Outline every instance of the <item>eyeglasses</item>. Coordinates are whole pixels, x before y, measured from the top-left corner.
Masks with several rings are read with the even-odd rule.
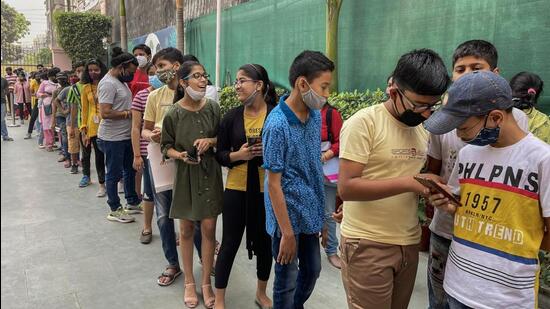
[[[248,79],[242,79],[238,80],[235,80],[234,83],[234,87],[241,87],[243,83],[250,82],[258,82],[258,80]]]
[[[418,103],[406,96],[403,91],[402,91],[398,88],[396,88],[396,89],[400,96],[403,102],[403,98],[406,98],[406,100],[413,108],[412,110],[415,112],[420,112],[418,113],[424,112],[428,110],[432,111],[432,112],[437,110],[441,107],[442,103],[442,99],[439,100],[432,104],[424,104]]]
[[[197,72],[189,75],[184,78],[184,80],[187,80],[191,78],[199,80],[197,79],[200,79],[202,77],[207,80],[209,79],[210,75],[208,73],[204,73],[202,74]]]

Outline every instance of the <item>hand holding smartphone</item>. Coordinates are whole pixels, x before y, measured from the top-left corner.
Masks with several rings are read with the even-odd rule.
[[[453,195],[448,192],[442,187],[433,180],[432,179],[419,176],[414,176],[415,181],[416,180],[423,185],[433,191],[435,191],[442,194],[447,198],[448,198],[451,203],[456,205],[457,206],[462,206],[461,202]]]
[[[189,151],[187,152],[187,156],[188,160],[194,162],[198,162],[198,153],[197,148],[196,146],[192,146],[194,147]]]

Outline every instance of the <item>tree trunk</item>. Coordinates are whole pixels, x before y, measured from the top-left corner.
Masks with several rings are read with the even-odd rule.
[[[335,65],[335,69],[333,73],[333,78],[331,87],[331,91],[338,91],[338,64],[337,66],[338,58],[338,30],[339,14],[340,10],[343,0],[327,0],[327,9],[326,32],[326,51],[327,57],[333,61]]]
[[[185,40],[184,35],[185,37],[184,28],[184,20],[183,15],[184,1],[182,0],[176,0],[176,30],[177,44],[177,48],[185,54],[185,43],[184,45]]]
[[[121,47],[123,51],[127,51],[127,28],[126,17],[125,4],[125,0],[120,0],[120,31]]]

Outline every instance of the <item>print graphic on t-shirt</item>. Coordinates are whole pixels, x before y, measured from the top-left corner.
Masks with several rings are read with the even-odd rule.
[[[413,148],[406,148],[402,149],[392,149],[391,152],[392,156],[390,157],[393,159],[417,159],[424,160],[426,156],[426,152],[419,149]]]
[[[538,174],[534,172],[525,173],[523,169],[510,166],[491,165],[490,170],[481,163],[467,162],[466,164],[459,163],[458,169],[461,191],[461,202],[463,206],[458,209],[454,220],[454,231],[457,238],[472,242],[486,248],[480,249],[524,264],[537,264],[538,247],[542,239],[543,222],[540,213],[538,189]]]

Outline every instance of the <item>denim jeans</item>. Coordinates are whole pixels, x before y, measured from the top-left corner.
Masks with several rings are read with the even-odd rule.
[[[175,229],[173,219],[169,217],[172,201],[173,191],[169,190],[161,192],[156,192],[150,164],[146,164],[149,172],[153,198],[157,217],[157,221],[163,249],[165,257],[169,264],[173,266],[179,266],[178,251],[177,252]],[[200,258],[201,256],[200,247],[201,249],[201,240],[200,223],[197,230],[197,223],[195,226],[195,233],[194,242]]]
[[[1,120],[0,118],[1,124],[1,135],[3,139],[9,138],[8,137],[8,132],[6,123],[5,119],[6,115],[6,103],[2,103],[1,106]]]
[[[332,217],[332,213],[335,211],[336,199],[336,193],[337,189],[335,185],[329,184],[325,184],[325,226],[327,229],[328,238],[327,245],[325,249],[326,255],[329,256],[336,255],[338,246],[338,239],[336,233],[336,223]]]
[[[305,303],[312,293],[321,270],[320,249],[319,238],[317,234],[300,234],[295,236],[296,242],[297,257],[289,264],[283,265],[275,262],[275,276],[273,288],[273,299],[274,309],[303,309]],[[272,252],[274,259],[278,257],[281,239],[281,235],[278,229],[272,239]]]
[[[448,304],[449,308],[452,309],[472,309],[474,308],[465,305],[460,302],[454,298],[450,296],[447,296]]]
[[[448,309],[447,296],[443,288],[443,284],[446,264],[451,243],[451,240],[439,236],[432,232],[430,239],[430,248],[427,272],[427,279],[429,302],[429,309]]]
[[[68,151],[68,137],[66,123],[66,118],[64,117],[56,117],[56,123],[57,125],[60,129],[62,137],[61,140],[61,148],[63,152],[63,155],[66,160],[70,160],[70,155]]]
[[[124,189],[126,202],[130,205],[137,205],[141,202],[135,190],[135,171],[133,168],[133,152],[131,140],[117,141],[106,141],[98,139],[98,145],[105,155],[106,161],[106,188],[108,200],[107,201],[111,211],[115,211],[121,206],[118,194],[118,183],[123,177],[124,181]]]

